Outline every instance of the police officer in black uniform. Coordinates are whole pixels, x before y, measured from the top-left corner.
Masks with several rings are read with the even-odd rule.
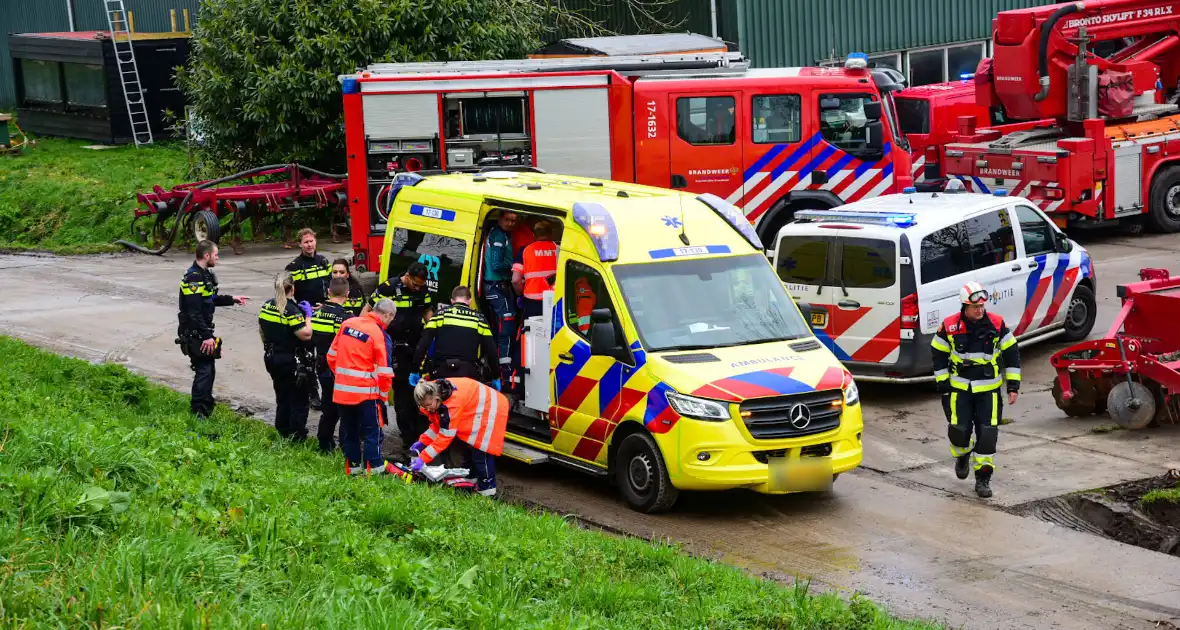
[[[353,316],[344,305],[349,296],[349,281],[342,277],[333,277],[329,285],[328,299],[318,310],[314,311],[311,320],[313,335],[313,343],[316,349],[316,365],[319,383],[323,392],[323,407],[317,434],[321,451],[327,453],[334,449],[336,443],[334,437],[339,416],[337,406],[332,401],[332,393],[334,389],[334,376],[327,363],[327,353],[343,322]]]
[[[425,324],[424,332],[413,357],[414,372],[410,376],[410,385],[416,385],[420,375],[418,370],[429,353],[432,360],[430,372],[432,379],[463,377],[482,381],[492,377],[492,386],[500,390],[498,354],[497,344],[485,316],[470,307],[472,297],[469,288],[457,285],[451,294],[451,306],[441,306],[438,313]]]
[[[214,405],[213,390],[215,375],[215,360],[220,357],[221,350],[220,339],[215,337],[213,320],[215,307],[246,303],[248,298],[244,296],[219,296],[218,281],[212,270],[219,260],[218,246],[208,239],[197,243],[195,251],[195,260],[183,276],[179,289],[178,337],[176,342],[190,359],[191,366],[195,373],[191,391],[191,412],[200,418],[206,418],[212,413]]]
[[[282,437],[301,442],[307,439],[308,398],[312,382],[316,379],[313,350],[308,343],[312,338],[311,318],[312,314],[310,307],[296,305],[294,298],[294,283],[289,273],[281,272],[275,280],[275,298],[266,301],[259,313],[259,328],[264,350],[264,363],[272,379],[276,400],[275,426]]]
[[[332,262],[331,275],[333,279],[340,277],[346,279],[349,285],[348,297],[342,306],[350,312],[350,316],[359,316],[367,301],[367,297],[359,281],[352,275],[349,263],[346,258],[337,258]]]
[[[420,412],[414,398],[414,389],[409,383],[409,374],[416,371],[412,362],[415,349],[421,338],[424,325],[433,315],[433,297],[426,287],[428,272],[424,264],[414,261],[400,277],[393,277],[378,285],[361,314],[370,311],[377,301],[383,298],[391,299],[397,308],[396,316],[387,329],[393,344],[392,366],[395,372],[392,391],[394,410],[399,431],[403,439],[403,449],[407,446],[404,442],[422,434],[428,426],[428,421]]]
[[[299,304],[307,304],[313,309],[326,300],[328,285],[331,275],[331,265],[326,257],[317,253],[316,233],[311,228],[303,228],[296,233],[300,244],[301,252],[285,269],[291,276],[295,284],[294,301]],[[310,391],[310,403],[312,408],[319,409],[321,404],[317,383],[313,382]]]

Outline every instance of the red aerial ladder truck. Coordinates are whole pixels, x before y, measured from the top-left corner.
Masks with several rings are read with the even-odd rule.
[[[984,107],[1000,107],[1008,119],[1029,121],[999,129],[978,129],[973,119],[961,118],[958,137],[952,142],[926,151],[926,177],[939,173],[959,179],[982,193],[998,187],[1036,202],[1060,227],[1080,227],[1123,223],[1135,230],[1144,225],[1160,232],[1180,232],[1180,110],[1177,106],[1180,48],[1180,1],[1142,0],[1095,0],[1000,12],[993,22],[993,59],[983,61],[975,77],[977,103]]]

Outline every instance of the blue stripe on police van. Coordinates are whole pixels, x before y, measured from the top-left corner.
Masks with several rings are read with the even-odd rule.
[[[451,222],[455,221],[456,217],[456,211],[431,207],[418,204],[412,204],[410,210],[411,215],[419,216]]]
[[[693,246],[653,250],[649,251],[650,257],[654,259],[660,259],[673,257],[702,255],[711,254],[725,254],[731,252],[729,246],[723,245],[710,245],[706,246]]]

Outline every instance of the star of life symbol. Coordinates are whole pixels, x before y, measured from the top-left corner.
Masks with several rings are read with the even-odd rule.
[[[680,219],[675,217],[669,216],[663,216],[662,219],[667,227],[678,228],[680,227],[682,223]]]

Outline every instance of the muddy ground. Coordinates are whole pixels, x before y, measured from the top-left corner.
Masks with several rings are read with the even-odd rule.
[[[629,510],[606,483],[553,466],[531,468],[502,460],[502,480],[509,498],[573,515],[593,526],[633,535],[676,540],[690,550],[787,582],[803,577],[819,588],[865,593],[902,616],[934,618],[965,628],[1157,628],[1162,623],[1180,624],[1180,557],[1118,542],[1089,520],[1066,521],[1032,508],[1064,496],[1155,478],[1180,467],[1180,426],[1106,432],[1112,422],[1104,416],[1070,420],[1052,402],[1049,356],[1065,344],[1052,342],[1023,350],[1024,390],[1018,403],[1004,411],[1015,423],[1002,427],[993,500],[976,499],[972,483],[954,478],[938,399],[928,388],[862,385],[866,421],[864,466],[839,478],[832,494],[766,497],[745,492],[685,495],[673,513],[649,517]],[[119,255],[68,258],[28,255],[0,256],[0,331],[59,352],[95,361],[114,361],[184,392],[189,388],[192,371],[173,343],[178,283],[192,256],[174,251],[165,256]],[[219,363],[216,393],[220,400],[270,417],[273,402],[256,331],[256,310],[269,295],[273,276],[297,252],[270,246],[250,246],[239,256],[225,249],[218,273],[223,292],[251,296],[250,306],[219,309],[216,328],[226,343],[225,358]],[[1175,236],[1120,237],[1079,236],[1095,257],[1100,311],[1095,333],[1102,335],[1119,309],[1114,286],[1135,280],[1140,267],[1168,267],[1180,274],[1180,240]],[[343,247],[324,244],[325,254],[346,253]]]

